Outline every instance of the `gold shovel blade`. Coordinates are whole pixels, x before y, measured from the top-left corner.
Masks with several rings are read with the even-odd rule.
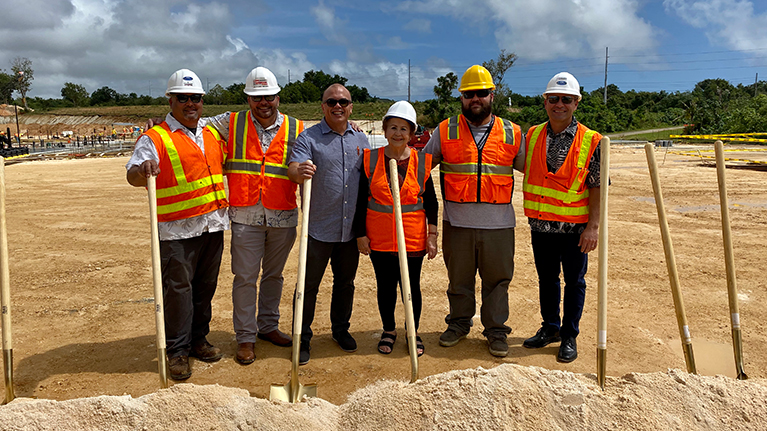
[[[291,393],[291,383],[289,382],[285,385],[273,384],[270,388],[270,394],[269,398],[271,402],[276,400],[295,403],[300,401],[304,396],[311,397],[317,397],[317,384],[311,384],[303,385],[299,383],[297,392],[294,394]]]

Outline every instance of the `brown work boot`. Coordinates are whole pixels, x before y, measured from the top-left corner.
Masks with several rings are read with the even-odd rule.
[[[194,343],[190,352],[190,356],[198,359],[205,362],[214,362],[220,360],[222,356],[220,349],[213,346],[204,339],[200,342]]]
[[[236,353],[235,360],[242,365],[246,365],[250,364],[254,362],[256,358],[254,350],[254,342],[246,342],[238,344],[238,349]]]
[[[258,333],[257,338],[268,341],[277,346],[284,347],[292,346],[292,340],[291,336],[281,332],[279,329],[277,329],[267,333]]]
[[[183,355],[175,357],[169,359],[169,365],[170,375],[172,379],[177,380],[186,380],[191,376],[192,372],[189,363],[188,356]]]

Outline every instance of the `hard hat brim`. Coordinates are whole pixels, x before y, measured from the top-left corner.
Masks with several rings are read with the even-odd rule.
[[[475,90],[489,89],[493,90],[496,89],[496,85],[478,84],[469,84],[464,87],[460,87],[458,90],[459,92]]]
[[[279,87],[275,90],[276,89],[262,89],[244,90],[244,93],[249,96],[258,96],[265,95],[263,96],[273,95],[278,95],[281,89]]]

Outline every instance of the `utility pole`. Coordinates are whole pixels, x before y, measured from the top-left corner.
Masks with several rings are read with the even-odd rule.
[[[210,92],[209,79],[210,78],[206,78],[206,89],[207,87],[206,92],[210,93],[208,92]]]
[[[758,80],[758,71],[756,74],[754,88],[754,97],[758,96],[757,95],[757,91],[758,85],[757,86]]]
[[[290,69],[288,69],[288,84],[292,83],[291,82],[290,73]]]
[[[411,66],[410,59],[408,61],[408,102],[412,101],[411,100],[411,84],[410,79],[411,81],[411,75],[410,70]]]
[[[149,95],[151,99],[152,96],[151,81],[150,79],[149,81]]]
[[[604,103],[606,106],[607,102],[607,80],[608,60],[608,47],[606,47],[605,63],[605,67],[604,88]]]

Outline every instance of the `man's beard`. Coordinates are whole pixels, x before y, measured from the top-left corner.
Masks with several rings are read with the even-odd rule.
[[[462,114],[466,117],[469,122],[474,123],[480,123],[485,119],[491,114],[492,108],[491,104],[481,104],[482,108],[477,114],[472,110],[470,105],[468,108],[462,106]]]

